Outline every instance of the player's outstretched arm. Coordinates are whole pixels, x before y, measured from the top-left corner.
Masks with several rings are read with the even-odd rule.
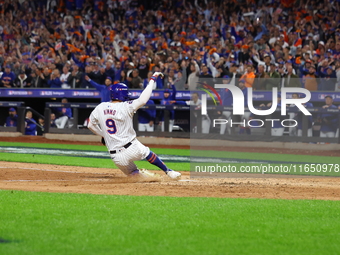
[[[99,90],[106,87],[107,86],[103,85],[97,83],[92,80],[91,79],[89,76],[85,75],[85,80],[89,82],[93,87]]]
[[[155,72],[150,79],[149,83],[141,94],[139,98],[133,101],[134,109],[136,110],[138,109],[147,103],[151,96],[153,88],[155,87],[156,79],[157,81],[158,76],[161,76],[163,79],[164,75],[160,72]]]

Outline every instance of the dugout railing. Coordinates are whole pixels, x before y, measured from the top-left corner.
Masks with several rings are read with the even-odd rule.
[[[88,134],[92,134],[92,132],[85,128],[78,128],[83,125],[81,125],[79,119],[79,110],[84,109],[89,109],[93,110],[98,104],[94,103],[64,103],[48,102],[44,105],[46,106],[44,113],[45,119],[45,125],[44,127],[45,133],[59,133]],[[169,112],[170,110],[189,111],[191,107],[187,106],[158,105],[145,105],[140,109],[153,109],[157,110],[164,111],[164,132],[155,130],[157,131],[152,132],[152,136],[167,137],[190,138],[190,132],[169,132],[169,119],[170,115]],[[73,112],[73,120],[74,125],[70,128],[59,129],[57,128],[51,128],[49,124],[51,120],[51,113],[53,112],[52,108],[61,108],[59,107],[72,108]],[[150,136],[150,132],[138,132],[138,110],[133,119],[133,124],[136,131],[137,135],[146,136]]]

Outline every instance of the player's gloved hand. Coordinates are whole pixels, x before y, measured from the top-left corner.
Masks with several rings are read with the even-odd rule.
[[[164,77],[163,73],[159,72],[154,72],[151,78],[150,79],[156,80],[159,75],[161,78],[165,78]]]
[[[106,146],[106,144],[104,138],[102,136],[101,141],[101,143]]]

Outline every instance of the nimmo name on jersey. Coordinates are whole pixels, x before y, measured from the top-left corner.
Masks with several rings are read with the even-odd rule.
[[[110,109],[105,109],[104,111],[104,115],[115,115],[116,114],[116,110]]]

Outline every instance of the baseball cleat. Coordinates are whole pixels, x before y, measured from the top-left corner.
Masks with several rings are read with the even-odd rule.
[[[148,171],[149,170],[144,169],[140,169],[142,170],[139,170],[139,175],[146,178],[154,177],[158,177],[161,175],[153,173]]]
[[[166,174],[168,174],[166,175],[172,179],[177,179],[181,177],[181,173],[179,172],[174,171],[172,170],[168,170]]]
[[[136,170],[129,174],[129,176],[133,178],[134,181],[139,182],[160,182],[161,180],[161,176],[158,174],[153,173],[148,171],[149,170],[142,169],[140,170]]]

